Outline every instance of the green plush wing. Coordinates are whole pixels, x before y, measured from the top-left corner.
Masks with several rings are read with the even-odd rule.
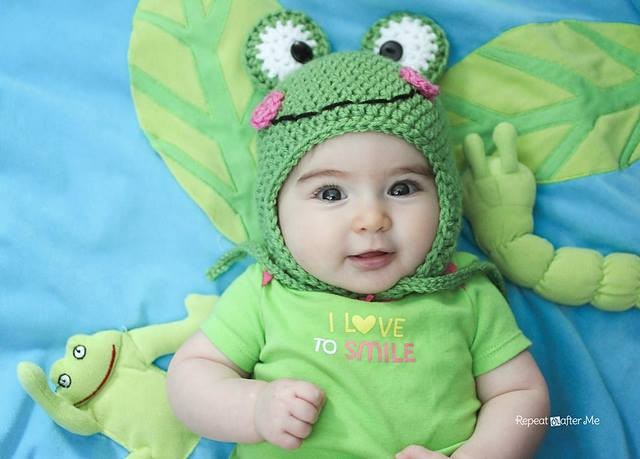
[[[479,133],[490,150],[494,147],[490,134],[494,126],[504,121],[514,124],[519,134],[518,149],[521,161],[534,171],[537,183],[551,183],[624,168],[640,158],[640,26],[629,24],[562,21],[554,23],[527,25],[511,29],[478,49],[448,71],[441,82],[444,102],[450,115],[454,147],[459,157],[464,136],[471,133]]]
[[[258,236],[252,195],[255,179],[255,133],[249,123],[251,112],[265,94],[254,90],[241,61],[246,36],[258,20],[279,7],[275,0],[141,0],[135,13],[129,51],[129,66],[132,92],[138,119],[148,139],[181,185],[203,210],[221,233],[236,243]]]

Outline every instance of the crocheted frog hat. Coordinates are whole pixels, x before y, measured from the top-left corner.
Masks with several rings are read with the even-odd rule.
[[[457,286],[480,269],[500,278],[491,264],[477,262],[450,274],[445,271],[454,253],[461,226],[461,186],[458,173],[449,148],[445,116],[438,97],[438,87],[432,83],[443,72],[448,56],[448,43],[442,30],[429,18],[399,12],[377,22],[365,36],[362,51],[329,54],[328,42],[319,27],[303,14],[285,11],[266,16],[255,28],[248,39],[246,54],[247,66],[256,84],[271,90],[254,112],[251,122],[258,131],[258,166],[256,190],[257,213],[264,240],[246,245],[240,249],[250,252],[265,269],[283,285],[298,290],[323,291],[353,297],[361,296],[321,281],[304,270],[295,260],[286,246],[278,224],[277,200],[279,192],[288,175],[310,149],[328,139],[350,132],[380,132],[400,137],[412,145],[425,156],[434,174],[440,209],[438,229],[432,247],[413,275],[403,277],[391,288],[374,296],[378,299],[394,299],[413,293],[428,293]],[[219,266],[227,263],[237,255],[230,254]]]

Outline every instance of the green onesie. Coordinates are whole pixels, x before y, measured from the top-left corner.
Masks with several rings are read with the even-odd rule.
[[[460,288],[429,294],[412,294],[395,301],[368,302],[324,292],[307,292],[288,289],[275,279],[263,286],[263,269],[255,263],[232,283],[217,303],[214,312],[201,328],[216,347],[238,366],[258,379],[268,381],[285,378],[309,381],[326,392],[326,403],[311,434],[296,451],[288,451],[267,443],[237,446],[232,457],[253,458],[292,457],[299,458],[390,458],[410,444],[419,444],[446,454],[453,453],[473,432],[480,403],[476,396],[474,378],[499,366],[530,346],[530,342],[519,329],[509,307],[500,293],[486,277],[477,274]],[[473,261],[472,255],[459,253],[454,256],[455,267],[463,267]]]

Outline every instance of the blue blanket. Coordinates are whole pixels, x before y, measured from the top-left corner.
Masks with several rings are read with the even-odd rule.
[[[58,427],[22,391],[15,376],[16,364],[28,359],[47,369],[63,354],[67,337],[107,329],[133,328],[184,317],[183,299],[190,293],[220,293],[248,262],[239,265],[214,284],[205,279],[204,272],[231,244],[221,237],[151,149],[136,120],[129,89],[127,50],[135,2],[41,2],[8,0],[0,8],[0,341],[0,389],[3,415],[0,424],[0,457],[43,458],[125,457],[126,451],[104,436],[80,437]],[[550,386],[553,416],[600,419],[598,424],[551,427],[537,458],[640,458],[640,391],[636,388],[640,373],[640,310],[609,314],[591,307],[571,308],[548,303],[530,291],[509,285],[509,298],[520,326],[534,343],[532,351]],[[539,187],[536,209],[536,232],[555,244],[593,248],[605,253],[621,251],[640,253],[640,163],[625,170]],[[525,23],[573,19],[640,23],[640,6],[637,1],[584,2],[579,0],[519,0],[515,2],[443,0],[423,1],[409,0],[404,7],[434,17],[448,33],[452,44],[451,64],[507,29]],[[394,9],[394,2],[378,0],[281,0],[284,7],[307,11],[326,31],[336,50],[358,49],[360,37],[370,24]],[[232,446],[202,439],[192,457],[227,457]],[[461,249],[476,251],[467,227],[461,241]]]

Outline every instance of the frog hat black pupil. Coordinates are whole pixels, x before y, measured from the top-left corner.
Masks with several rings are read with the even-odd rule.
[[[313,59],[313,51],[311,47],[306,43],[302,41],[295,41],[291,46],[290,51],[293,58],[298,62],[303,64]]]
[[[386,42],[382,45],[380,49],[379,54],[383,56],[391,59],[395,61],[399,61],[402,57],[403,53],[403,49],[401,44],[395,41],[391,40]]]

